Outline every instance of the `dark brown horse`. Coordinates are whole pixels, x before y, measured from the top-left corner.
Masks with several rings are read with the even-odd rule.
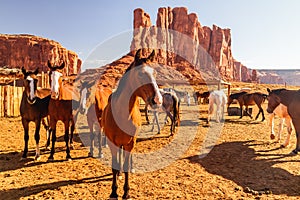
[[[101,158],[103,157],[102,150],[102,128],[101,123],[102,113],[108,102],[109,95],[112,93],[111,89],[105,87],[94,85],[94,83],[90,84],[84,83],[82,83],[82,87],[80,92],[81,96],[80,106],[79,110],[81,114],[85,114],[87,116],[87,120],[90,131],[90,151],[88,154],[89,158],[94,156],[94,139],[96,134],[94,132],[94,127],[95,123],[99,125],[99,133],[97,134],[98,138],[98,142],[99,156]]]
[[[228,98],[228,104],[227,109],[233,101],[235,99],[237,100],[240,106],[240,118],[244,117],[243,116],[243,106],[247,107],[246,108],[245,111],[248,116],[252,119],[252,115],[248,112],[248,106],[256,104],[259,109],[259,113],[256,115],[255,120],[257,120],[261,112],[262,114],[262,121],[266,120],[265,119],[264,112],[262,106],[261,106],[267,97],[267,95],[259,92],[251,93],[244,92],[240,92],[240,93],[231,94]]]
[[[162,97],[159,91],[158,86],[154,77],[154,69],[148,66],[153,61],[155,52],[153,51],[149,57],[145,58],[141,58],[141,50],[138,50],[136,54],[133,62],[127,69],[120,81],[117,89],[109,98],[108,104],[103,111],[101,123],[103,126],[104,131],[108,139],[108,144],[110,148],[112,156],[112,171],[113,173],[112,190],[110,198],[118,199],[117,190],[117,175],[119,172],[119,165],[117,157],[120,148],[124,148],[125,157],[123,166],[123,170],[125,173],[125,178],[123,199],[130,199],[129,190],[129,176],[128,172],[130,167],[129,162],[131,156],[131,152],[134,147],[139,128],[141,125],[141,115],[139,107],[139,101],[138,97],[141,97],[145,102],[149,102],[150,105],[162,103]]]
[[[50,78],[51,94],[51,98],[49,103],[49,107],[50,125],[52,132],[52,145],[50,155],[48,159],[50,161],[54,159],[55,148],[56,136],[56,123],[60,120],[64,123],[64,127],[65,131],[64,137],[66,145],[66,154],[67,154],[66,158],[69,160],[71,159],[70,152],[69,140],[72,141],[73,133],[75,129],[75,121],[73,117],[73,113],[72,113],[74,109],[78,109],[79,102],[73,100],[73,96],[72,91],[62,86],[63,80],[63,75],[61,71],[64,67],[64,62],[59,66],[52,66],[48,60],[48,66],[50,70]],[[71,126],[71,138],[69,138],[69,129]]]
[[[48,115],[48,107],[50,99],[50,90],[44,89],[37,89],[37,80],[36,76],[38,73],[38,69],[33,72],[27,71],[22,67],[22,72],[24,76],[24,86],[25,88],[23,93],[21,102],[20,107],[20,112],[22,120],[22,124],[24,129],[24,137],[25,145],[23,154],[22,159],[27,158],[28,149],[29,131],[29,122],[34,122],[36,127],[35,131],[36,151],[35,160],[38,160],[40,157],[40,151],[39,147],[40,133],[39,135],[41,121],[44,117],[45,119]],[[49,130],[45,123],[43,123],[47,131]]]
[[[292,152],[293,154],[297,154],[300,150],[300,90],[289,90],[283,89],[271,90],[268,88],[269,95],[268,98],[268,105],[267,112],[272,114],[275,109],[280,103],[288,107],[287,108],[288,113],[292,119],[292,122],[294,126],[297,138],[296,147]]]
[[[199,104],[201,103],[201,99],[203,99],[203,104],[208,103],[208,99],[210,94],[210,91],[208,91],[201,93],[198,91],[196,91],[193,95],[195,102],[195,104]]]
[[[165,92],[161,90],[160,90],[163,99],[162,106],[161,106],[164,112],[166,113],[165,122],[166,124],[168,116],[171,119],[170,136],[173,136],[175,132],[175,126],[179,126],[180,124],[180,101],[177,96],[175,92]],[[152,132],[154,129],[155,122],[158,127],[158,134],[160,134],[160,126],[158,120],[158,111],[159,107],[157,105],[157,108],[152,108],[153,114],[154,119],[153,117]],[[146,102],[146,107],[147,109],[148,105]]]

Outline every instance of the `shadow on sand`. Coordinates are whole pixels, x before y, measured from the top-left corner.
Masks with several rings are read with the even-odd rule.
[[[214,146],[210,153],[203,158],[199,158],[199,156],[188,157],[189,161],[193,163],[197,163],[205,168],[209,173],[221,176],[234,182],[245,189],[247,187],[257,191],[268,189],[274,194],[279,194],[277,195],[285,194],[289,196],[300,196],[300,176],[292,174],[284,169],[273,166],[276,164],[289,162],[295,165],[300,164],[299,155],[295,156],[287,154],[263,154],[267,152],[256,152],[251,147],[253,141],[239,141],[237,142],[230,142],[224,143]],[[269,157],[273,155],[275,157]]]

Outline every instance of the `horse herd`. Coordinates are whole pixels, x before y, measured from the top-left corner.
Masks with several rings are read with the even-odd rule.
[[[155,71],[150,65],[153,61],[155,54],[154,50],[148,57],[142,58],[140,49],[135,54],[134,60],[120,79],[117,89],[113,92],[109,88],[99,85],[90,90],[91,85],[83,82],[81,86],[80,95],[74,95],[74,89],[64,84],[64,79],[62,71],[65,66],[64,62],[58,66],[52,66],[48,60],[48,67],[50,71],[50,89],[38,89],[36,76],[39,71],[27,71],[23,68],[25,90],[21,101],[20,110],[24,132],[25,147],[23,152],[22,159],[26,159],[28,151],[29,129],[29,121],[35,122],[36,128],[35,132],[36,148],[35,161],[40,158],[39,142],[40,138],[39,132],[41,122],[46,127],[47,133],[47,148],[50,144],[50,136],[52,143],[51,149],[48,161],[54,160],[56,136],[56,125],[59,120],[63,122],[64,126],[64,140],[66,144],[66,159],[71,160],[70,150],[72,143],[75,124],[79,113],[86,115],[90,132],[90,151],[88,156],[94,156],[94,141],[95,135],[93,129],[94,123],[98,122],[101,130],[105,133],[112,157],[112,170],[113,174],[112,187],[110,198],[114,199],[118,199],[117,188],[117,176],[120,172],[120,164],[118,160],[118,152],[123,149],[124,157],[123,170],[125,174],[124,190],[123,199],[129,199],[129,177],[131,152],[135,145],[139,128],[142,123],[140,109],[139,98],[142,98],[145,103],[145,109],[147,114],[148,105],[153,111],[155,120],[159,126],[157,118],[157,109],[161,106],[171,120],[171,136],[175,131],[175,126],[180,124],[179,110],[180,98],[184,95],[188,95],[188,93],[181,94],[175,91],[163,91],[158,87],[155,77]],[[216,121],[218,122],[224,119],[224,107],[230,105],[235,98],[240,106],[240,117],[243,117],[243,106],[247,107],[244,112],[252,118],[251,114],[248,111],[248,106],[256,104],[260,110],[255,119],[262,113],[262,122],[265,118],[261,105],[267,97],[268,103],[267,113],[271,113],[271,120],[276,115],[286,119],[289,135],[292,130],[291,121],[295,127],[297,139],[296,148],[292,151],[296,155],[300,150],[300,91],[283,89],[275,90],[268,89],[269,94],[240,92],[242,93],[231,94],[228,98],[222,90],[210,92],[205,97],[209,99],[208,122],[210,121],[214,109],[214,105],[217,105]],[[102,143],[101,132],[98,136],[99,157],[102,157],[101,147]],[[93,98],[89,98],[91,92],[95,94]],[[288,140],[282,146],[288,146]],[[272,128],[272,138],[274,138],[274,133]],[[51,125],[47,128],[47,122]],[[149,124],[149,120],[146,114],[147,121]],[[158,133],[161,131],[158,126]],[[196,98],[201,97],[196,94]],[[188,100],[189,105],[189,96],[187,96]]]

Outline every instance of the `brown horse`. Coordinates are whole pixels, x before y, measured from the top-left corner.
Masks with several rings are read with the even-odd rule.
[[[25,145],[23,154],[22,159],[27,158],[28,149],[29,131],[29,122],[33,121],[36,127],[35,131],[36,151],[35,160],[40,159],[40,153],[39,144],[40,136],[39,134],[41,121],[48,116],[48,107],[50,99],[50,91],[46,89],[37,89],[37,80],[36,76],[38,73],[38,69],[33,72],[27,71],[22,67],[22,72],[24,76],[24,86],[25,88],[23,93],[21,102],[20,107],[20,112],[22,120],[22,124],[24,129],[24,137]],[[46,130],[49,131],[49,129],[44,121],[43,124]]]
[[[72,140],[73,133],[75,129],[75,121],[73,117],[73,110],[78,108],[79,104],[76,100],[73,100],[72,91],[68,90],[62,85],[63,81],[63,75],[61,71],[65,66],[64,62],[59,66],[52,66],[48,60],[48,66],[50,70],[50,74],[51,98],[49,103],[49,107],[50,125],[52,132],[52,145],[50,155],[48,159],[51,162],[54,158],[55,149],[56,135],[56,123],[60,120],[64,123],[64,127],[65,131],[64,137],[66,145],[66,154],[67,154],[66,158],[71,161],[69,141],[73,141]],[[69,138],[69,130],[71,126],[71,138]]]
[[[233,101],[235,99],[239,102],[240,108],[240,118],[244,117],[243,116],[243,106],[247,107],[246,108],[245,111],[248,116],[252,119],[252,115],[248,112],[248,106],[256,104],[259,109],[259,113],[256,115],[255,120],[257,120],[261,112],[262,114],[262,121],[266,120],[265,119],[264,112],[262,106],[261,106],[267,97],[267,95],[259,92],[251,93],[244,92],[240,92],[240,93],[231,94],[228,98],[228,104],[227,109]]]
[[[199,104],[201,103],[201,99],[203,99],[203,104],[208,103],[208,99],[210,94],[210,91],[208,91],[201,93],[198,91],[196,91],[193,95],[195,103],[195,104]]]
[[[268,105],[267,112],[272,114],[274,110],[280,103],[286,106],[287,106],[288,113],[292,119],[292,122],[294,126],[297,138],[296,147],[292,152],[293,154],[297,154],[300,150],[300,90],[288,90],[284,89],[270,90],[268,87],[267,91],[269,92],[268,101]]]
[[[103,112],[101,123],[103,126],[104,131],[108,139],[108,144],[110,148],[112,156],[112,171],[113,173],[112,190],[110,198],[118,199],[117,190],[117,175],[119,172],[119,164],[117,158],[117,154],[120,148],[124,148],[125,158],[123,166],[123,170],[125,173],[125,178],[123,199],[130,199],[129,190],[129,161],[131,156],[131,152],[136,142],[136,139],[141,121],[141,114],[139,108],[139,101],[138,97],[140,97],[146,102],[150,103],[150,105],[162,103],[162,97],[159,91],[158,86],[154,77],[154,69],[148,66],[153,61],[155,52],[153,51],[149,57],[145,58],[141,58],[141,50],[137,50],[134,61],[127,69],[120,81],[117,90],[110,95],[108,103]]]
[[[104,87],[99,86],[95,86],[94,83],[90,84],[83,83],[82,85],[81,92],[80,91],[81,97],[80,106],[79,110],[81,114],[86,114],[87,118],[88,125],[90,130],[90,151],[88,154],[89,158],[94,156],[93,150],[94,152],[94,140],[95,136],[94,129],[94,125],[97,121],[100,126],[99,129],[99,134],[97,134],[98,138],[98,142],[99,156],[101,158],[103,157],[102,150],[102,135],[101,131],[102,127],[101,123],[102,113],[108,102],[109,95],[112,93],[111,89]]]

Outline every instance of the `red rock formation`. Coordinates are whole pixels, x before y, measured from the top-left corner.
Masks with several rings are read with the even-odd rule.
[[[150,16],[141,9],[136,9],[134,12],[134,37],[131,46],[131,52],[140,48],[155,48],[160,49],[158,53],[158,61],[163,64],[172,65],[179,63],[184,60],[188,61],[192,65],[201,67],[203,71],[205,67],[211,71],[211,60],[213,61],[223,78],[229,80],[233,80],[234,62],[231,50],[231,36],[230,29],[223,29],[215,25],[211,29],[208,27],[202,27],[195,13],[188,14],[187,8],[181,7],[171,9],[170,7],[166,8],[159,8],[157,15],[156,26],[151,26]],[[206,52],[212,57],[208,58],[203,52],[199,53],[200,46]],[[148,53],[146,49],[144,54]]]
[[[68,68],[64,69],[65,74],[76,74],[80,71],[81,63],[82,63],[77,54],[61,46],[58,42],[40,37],[35,36],[31,35],[10,35],[0,34],[0,67],[19,68],[24,67],[28,70],[32,70],[38,68],[44,72],[48,71],[47,65],[47,61],[50,60],[50,62],[56,64],[60,64],[63,60]]]

